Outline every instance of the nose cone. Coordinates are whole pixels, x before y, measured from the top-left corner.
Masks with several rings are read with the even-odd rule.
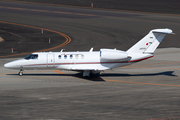
[[[5,66],[3,67],[11,69],[16,68],[16,62],[10,62],[3,65]]]

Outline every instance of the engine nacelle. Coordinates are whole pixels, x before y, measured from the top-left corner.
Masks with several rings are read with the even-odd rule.
[[[100,57],[101,59],[112,60],[117,60],[124,59],[128,58],[128,54],[124,51],[122,51],[114,49],[100,49]]]

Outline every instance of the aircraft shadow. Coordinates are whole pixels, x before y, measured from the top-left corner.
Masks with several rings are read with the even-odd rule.
[[[113,76],[116,77],[114,76],[125,77],[138,76],[156,76],[161,75],[172,76],[177,77],[177,75],[172,74],[175,72],[173,71],[166,71],[164,72],[156,73],[142,74],[127,74],[129,73],[126,74],[122,73],[124,74],[120,73],[102,73],[101,75],[102,77],[109,76]]]
[[[175,72],[173,71],[167,71],[165,72],[156,73],[142,74],[128,74],[128,73],[126,74],[122,73],[124,74],[120,73],[102,73],[101,75],[95,74],[90,78],[86,77],[83,77],[81,71],[80,73],[72,74],[55,74],[57,73],[51,74],[42,74],[44,73],[40,74],[39,73],[37,74],[28,74],[24,73],[23,76],[60,76],[58,77],[63,76],[72,76],[86,80],[97,82],[107,82],[102,78],[100,77],[125,77],[140,76],[154,76],[163,75],[177,77],[177,75],[172,74]],[[17,74],[5,74],[8,75],[19,75]]]

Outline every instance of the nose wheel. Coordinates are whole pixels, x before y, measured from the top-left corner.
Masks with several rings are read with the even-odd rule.
[[[21,71],[17,74],[20,76],[23,76],[23,70],[19,70]]]

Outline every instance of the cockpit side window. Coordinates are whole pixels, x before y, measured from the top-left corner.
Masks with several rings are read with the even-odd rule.
[[[24,58],[27,60],[31,59],[32,55],[31,53],[30,55],[29,55],[26,57]]]
[[[33,59],[37,59],[38,57],[38,55],[35,55],[31,58]]]
[[[38,54],[31,54],[26,57],[25,58],[26,60],[33,59],[37,59],[38,58]]]

